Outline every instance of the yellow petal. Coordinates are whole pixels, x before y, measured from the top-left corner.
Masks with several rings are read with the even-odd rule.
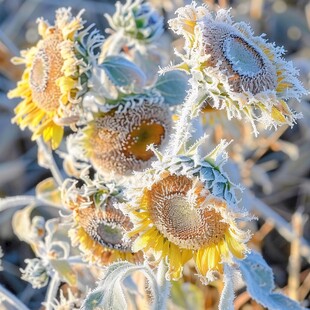
[[[59,146],[62,140],[64,132],[64,129],[62,127],[55,125],[53,126],[52,135],[52,149],[57,149]]]
[[[169,263],[169,267],[170,275],[173,280],[176,280],[180,278],[181,276],[182,270],[181,253],[179,247],[172,243],[170,243]]]
[[[206,275],[209,269],[208,258],[208,248],[202,248],[197,251],[195,258],[196,267],[200,274],[201,274],[204,276]]]
[[[283,115],[277,108],[273,106],[271,112],[271,117],[275,120],[282,123],[286,123],[287,122],[285,117]]]
[[[232,237],[228,233],[225,235],[225,239],[227,243],[229,249],[232,254],[236,257],[240,259],[242,259],[244,256],[245,245],[242,243],[238,242]]]

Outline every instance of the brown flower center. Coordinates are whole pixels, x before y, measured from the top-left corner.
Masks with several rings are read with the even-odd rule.
[[[151,189],[145,191],[144,199],[146,199],[152,219],[157,229],[170,241],[182,248],[196,250],[200,248],[214,243],[218,243],[223,238],[229,224],[223,223],[221,215],[214,210],[200,207],[198,202],[199,198],[193,199],[189,194],[193,195],[193,185],[193,181],[185,176],[169,175],[169,176],[154,184]]]
[[[203,31],[205,47],[205,52],[210,55],[208,62],[212,67],[218,66],[221,72],[227,76],[229,85],[233,91],[238,92],[250,91],[253,95],[266,90],[275,90],[277,78],[276,72],[274,67],[266,55],[258,48],[240,34],[232,27],[225,25],[217,24],[217,27],[209,27],[209,25],[204,25]]]
[[[126,141],[126,145],[124,148],[124,153],[126,157],[134,156],[136,159],[146,161],[150,159],[154,154],[151,150],[146,150],[147,146],[151,144],[155,144],[155,146],[160,145],[162,140],[164,137],[165,131],[164,127],[160,124],[156,123],[149,123],[149,121],[143,121],[138,128],[133,130],[127,137]]]
[[[107,207],[105,211],[99,210],[92,206],[78,209],[75,210],[78,215],[77,220],[78,224],[83,228],[90,238],[97,242],[101,245],[108,248],[131,252],[131,240],[123,240],[124,233],[132,228],[132,224],[129,219],[121,211],[114,208],[110,206]]]
[[[58,107],[60,98],[62,94],[60,88],[56,85],[56,81],[63,75],[62,69],[64,61],[61,55],[60,43],[62,42],[62,35],[56,31],[50,34],[49,37],[39,42],[38,46],[38,50],[35,56],[30,72],[30,87],[32,91],[32,98],[38,107],[47,112],[55,111]]]
[[[130,175],[134,171],[140,171],[146,168],[150,164],[150,160],[155,156],[152,150],[146,150],[148,145],[153,144],[158,147],[162,146],[170,130],[171,126],[170,112],[167,106],[156,104],[151,104],[146,101],[141,104],[137,104],[133,107],[128,108],[122,111],[100,115],[92,122],[87,127],[84,131],[85,135],[84,143],[87,155],[94,166],[100,173],[107,175],[114,173],[118,175]]]

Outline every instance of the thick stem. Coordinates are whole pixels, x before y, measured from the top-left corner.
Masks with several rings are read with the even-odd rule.
[[[186,143],[190,137],[191,123],[191,119],[195,117],[195,111],[200,108],[201,104],[206,100],[207,96],[204,94],[200,94],[198,90],[191,90],[186,99],[183,105],[180,117],[176,124],[174,129],[175,131],[171,140],[171,144],[173,152],[173,154],[177,154],[182,153],[186,151]]]
[[[7,302],[8,303],[18,310],[29,310],[29,308],[23,304],[20,300],[9,291],[0,284],[0,299]]]
[[[169,281],[167,281],[165,275],[167,271],[167,267],[164,261],[162,260],[159,265],[158,268],[156,278],[160,293],[158,306],[158,310],[163,310],[167,308],[166,303],[167,305],[167,300],[169,296],[170,292],[170,287],[171,285]]]
[[[52,278],[49,285],[46,297],[46,310],[53,310],[52,304],[54,301],[54,300],[56,297],[60,283],[60,281],[59,277],[57,273],[55,273]]]

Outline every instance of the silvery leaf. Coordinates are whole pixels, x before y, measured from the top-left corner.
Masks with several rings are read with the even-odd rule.
[[[275,286],[272,269],[268,265],[261,255],[253,250],[246,258],[242,260],[238,260],[238,262],[242,275],[247,286],[247,290],[253,299],[265,307],[269,309],[278,310],[300,310],[304,308],[297,303],[286,296],[279,293],[273,293]]]
[[[177,71],[167,71],[164,75],[160,75],[156,83],[155,88],[160,91],[161,95],[165,98],[165,103],[171,106],[177,105],[183,103],[185,97],[186,97],[188,86],[188,81],[187,76],[183,72]]]
[[[104,70],[107,75],[112,83],[118,87],[122,87],[131,86],[131,85],[137,88],[141,88],[145,85],[146,81],[146,77],[142,70],[133,63],[126,59],[122,57],[118,56],[107,56],[104,60],[100,65]]]

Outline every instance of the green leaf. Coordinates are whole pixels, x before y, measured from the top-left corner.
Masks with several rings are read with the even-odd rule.
[[[161,95],[165,98],[165,103],[171,105],[171,106],[181,104],[184,100],[187,94],[188,84],[188,79],[185,73],[178,71],[169,71],[159,77],[156,83],[155,88],[160,91]]]
[[[146,77],[143,71],[133,63],[126,59],[122,57],[118,56],[107,56],[104,61],[100,65],[101,69],[102,67],[110,80],[114,85],[119,87],[132,86],[139,88],[143,88],[146,82]]]

